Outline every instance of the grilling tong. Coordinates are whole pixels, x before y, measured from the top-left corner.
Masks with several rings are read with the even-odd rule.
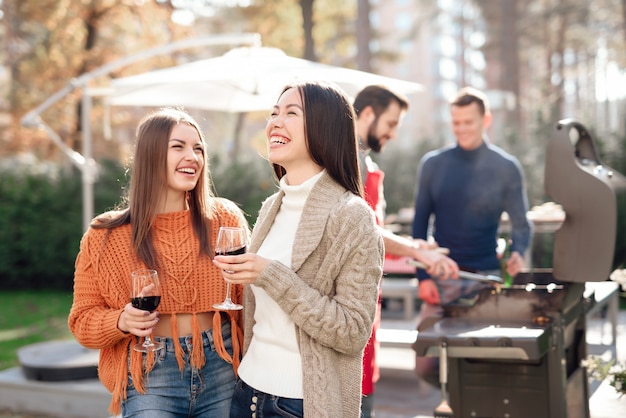
[[[476,273],[466,272],[468,271],[459,270],[459,277],[462,278],[478,281],[494,283],[498,283],[502,284],[504,280],[500,277],[492,275],[484,275]],[[421,269],[425,270],[429,267],[425,264],[416,260],[410,259],[407,262],[407,263]]]
[[[504,282],[502,278],[494,275],[486,275],[459,270],[459,278],[491,283],[494,284],[497,289],[501,289]],[[555,290],[562,289],[563,285],[552,283],[544,285],[532,283],[528,283],[526,284],[518,284],[506,286],[507,288],[523,289],[529,292],[536,290],[544,290],[550,293]],[[416,260],[410,259],[406,262],[420,269],[428,269],[427,265]]]

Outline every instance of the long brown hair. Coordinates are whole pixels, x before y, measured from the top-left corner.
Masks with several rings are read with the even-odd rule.
[[[331,83],[321,82],[304,81],[290,84],[284,87],[279,97],[291,88],[297,88],[303,101],[304,113],[305,137],[309,153],[314,162],[325,169],[332,178],[348,190],[357,195],[363,196],[363,187],[359,169],[358,154],[358,141],[356,133],[356,117],[348,96],[338,87]],[[276,177],[280,180],[286,173],[285,168],[277,164],[272,164]]]
[[[119,212],[112,216],[100,215],[92,224],[92,228],[105,228],[110,229],[127,224],[131,224],[133,249],[140,260],[150,268],[158,268],[159,262],[152,240],[151,232],[157,212],[159,201],[167,185],[167,155],[169,138],[174,127],[178,124],[186,124],[196,129],[206,149],[205,139],[197,122],[183,110],[171,108],[162,108],[145,116],[137,127],[134,155],[130,171],[130,185]],[[187,201],[189,208],[194,232],[200,242],[200,253],[211,256],[213,251],[209,239],[211,226],[213,194],[210,187],[208,156],[203,152],[204,163],[201,174],[195,188],[187,193]]]

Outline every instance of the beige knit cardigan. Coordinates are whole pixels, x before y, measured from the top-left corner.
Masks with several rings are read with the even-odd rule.
[[[257,278],[255,285],[265,290],[294,321],[303,365],[304,416],[313,418],[332,417],[358,418],[360,414],[362,367],[362,353],[370,335],[377,305],[378,287],[382,274],[384,250],[383,241],[375,223],[374,214],[363,199],[349,192],[324,173],[314,186],[306,202],[293,245],[291,268],[277,261],[272,261]],[[281,206],[284,193],[279,191],[264,202],[252,234],[250,252],[256,252],[267,235]],[[244,288],[244,355],[250,343],[254,321],[255,299],[249,285]]]

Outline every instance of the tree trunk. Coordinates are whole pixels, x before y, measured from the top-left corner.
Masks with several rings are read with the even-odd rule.
[[[553,72],[552,55],[554,51],[552,43],[552,40],[550,28],[550,16],[548,12],[548,7],[547,2],[544,2],[544,10],[542,18],[542,29],[545,48],[544,52],[545,66],[545,79],[544,84],[546,101],[543,103],[542,110],[542,114],[546,120],[551,120],[551,115],[550,111],[553,98],[553,92],[552,79],[551,79]]]
[[[304,53],[303,58],[312,61],[317,61],[315,49],[315,45],[313,35],[313,6],[314,0],[300,0],[301,10],[302,8],[304,42],[305,40]]]
[[[246,113],[242,112],[237,113],[233,135],[233,145],[232,149],[228,153],[229,158],[233,161],[237,161],[241,154],[241,138],[246,118]]]
[[[371,53],[370,49],[371,35],[371,27],[369,18],[370,10],[370,5],[369,0],[358,0],[357,9],[357,26],[356,30],[357,44],[357,69],[363,71],[371,72],[372,68],[371,65]]]
[[[564,116],[564,102],[565,70],[565,39],[569,20],[568,18],[568,14],[563,14],[557,17],[558,23],[557,41],[555,51],[558,57],[558,64],[556,67],[558,82],[554,89],[555,95],[553,108],[551,113],[553,122],[560,119]]]
[[[91,52],[95,46],[98,36],[98,28],[99,22],[105,11],[98,11],[94,9],[91,9],[86,18],[84,24],[84,28],[86,32],[85,42],[84,45],[85,57],[79,70],[79,74],[83,74],[87,73],[93,69],[93,65],[90,59],[91,55]],[[79,144],[81,148],[85,145],[82,142],[81,133],[83,129],[82,122],[82,102],[78,101],[76,104],[76,116],[74,132],[70,132],[68,136],[67,144],[70,148],[74,148]]]
[[[507,109],[508,119],[514,123],[514,130],[521,125],[520,92],[520,79],[519,70],[520,66],[519,53],[519,38],[518,21],[517,0],[502,1],[502,11],[503,23],[501,27],[501,37],[502,43],[501,48],[502,68],[503,70],[500,75],[500,88],[506,92],[511,92],[514,96],[516,101],[514,110]]]
[[[626,41],[626,0],[622,0],[622,23],[624,40]]]

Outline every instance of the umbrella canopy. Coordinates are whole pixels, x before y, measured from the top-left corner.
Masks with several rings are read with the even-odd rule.
[[[234,49],[219,57],[202,60],[137,75],[113,80],[112,85],[111,104],[118,106],[177,106],[237,113],[244,112],[270,110],[276,101],[280,90],[287,83],[298,80],[322,80],[334,82],[342,88],[350,95],[354,95],[365,86],[372,84],[382,84],[401,93],[409,94],[423,90],[420,84],[360,71],[327,65],[288,56],[280,49],[265,47],[243,47]]]

